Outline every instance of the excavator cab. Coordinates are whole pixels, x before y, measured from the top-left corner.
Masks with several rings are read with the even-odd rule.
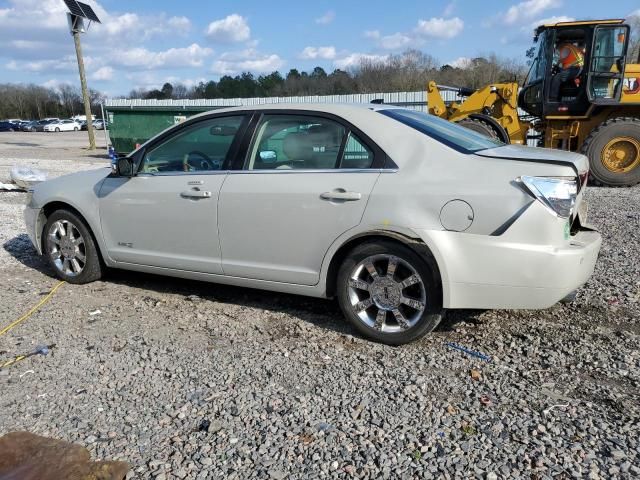
[[[620,20],[606,20],[602,21],[566,22],[538,27],[534,39],[536,47],[529,73],[520,93],[518,103],[520,108],[532,115],[543,118],[554,117],[578,117],[588,115],[594,105],[610,105],[619,103],[623,87],[625,60],[629,37],[629,27]]]

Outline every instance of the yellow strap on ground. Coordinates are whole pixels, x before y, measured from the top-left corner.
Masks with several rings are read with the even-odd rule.
[[[1,330],[0,331],[0,336],[5,334],[15,327],[28,318],[41,307],[50,300],[50,299],[61,286],[67,282],[61,280],[41,301],[22,316]]]
[[[24,355],[20,355],[16,357],[3,363],[0,363],[0,369],[2,369],[12,365],[19,362],[19,361],[23,360],[28,357]]]

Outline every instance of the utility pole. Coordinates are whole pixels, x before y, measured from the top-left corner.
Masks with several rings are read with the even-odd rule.
[[[90,100],[87,85],[84,67],[79,31],[75,30],[72,33],[74,40],[79,70],[81,86],[88,134],[89,138],[89,149],[92,150],[96,149],[94,130],[92,122],[92,116],[90,104]]]
[[[91,7],[76,0],[63,0],[70,11],[67,14],[69,29],[74,39],[80,78],[87,128],[89,139],[89,149],[92,150],[96,149],[94,130],[92,122],[93,120],[84,66],[80,38],[80,33],[85,33],[84,19],[88,19],[89,26],[92,21],[100,23],[100,21]]]

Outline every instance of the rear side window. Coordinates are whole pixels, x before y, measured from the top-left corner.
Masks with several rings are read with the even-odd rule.
[[[504,143],[496,139],[491,139],[454,123],[444,120],[438,117],[421,112],[403,109],[386,109],[378,111],[382,114],[398,121],[454,149],[464,153],[471,153],[504,145]]]
[[[339,168],[350,169],[366,169],[371,168],[374,159],[374,155],[371,149],[364,144],[353,132],[350,132],[346,142],[343,157]]]

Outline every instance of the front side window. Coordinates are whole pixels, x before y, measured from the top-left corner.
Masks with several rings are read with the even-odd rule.
[[[546,74],[547,64],[547,33],[543,31],[537,39],[537,47],[534,54],[533,59],[529,73],[525,82],[525,85],[531,84],[543,79]]]
[[[386,109],[380,111],[380,113],[396,120],[448,146],[464,153],[471,153],[482,150],[497,147],[505,144],[497,139],[492,139],[448,121],[442,119],[438,117],[421,112],[403,109]]]
[[[181,132],[155,147],[145,154],[140,169],[140,173],[186,172],[211,171],[222,170],[232,145],[244,120],[244,116],[230,116],[204,120],[187,127]]]

